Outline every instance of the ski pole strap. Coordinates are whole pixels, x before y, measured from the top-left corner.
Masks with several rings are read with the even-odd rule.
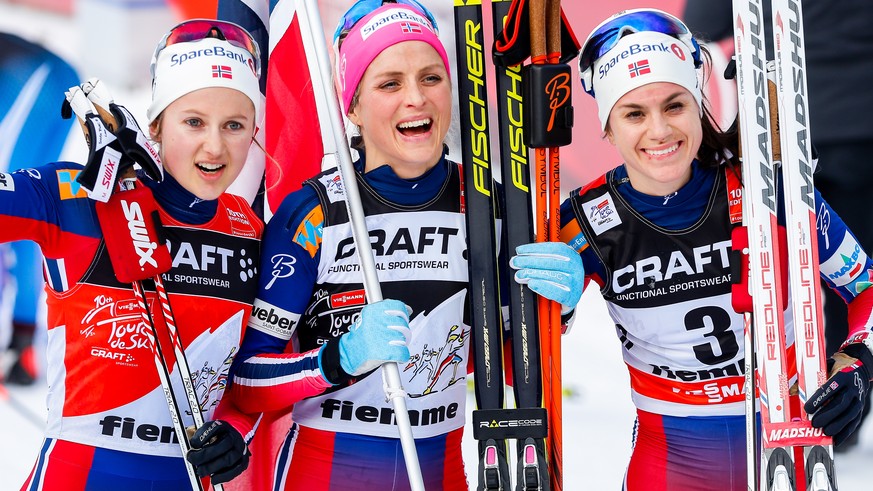
[[[548,433],[547,413],[545,408],[480,409],[472,412],[474,438],[478,441],[535,438],[546,438]]]
[[[503,30],[496,34],[492,52],[492,58],[495,65],[504,67],[515,66],[524,62],[531,54],[531,34],[528,28],[529,10],[529,0],[512,0]],[[562,9],[561,12],[560,41],[561,45],[560,50],[561,56],[559,62],[568,63],[580,53],[581,46]]]
[[[145,280],[161,274],[169,270],[173,264],[160,221],[157,205],[150,189],[142,184],[131,189],[112,193],[107,202],[96,202],[95,207],[104,240],[116,278],[123,283]]]

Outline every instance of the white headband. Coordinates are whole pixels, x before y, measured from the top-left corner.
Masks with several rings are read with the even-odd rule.
[[[622,37],[617,45],[594,63],[593,84],[601,127],[605,129],[612,108],[622,96],[634,89],[654,82],[669,82],[682,86],[690,92],[697,102],[702,116],[702,96],[697,72],[691,50],[684,42],[674,37],[654,31],[643,31]]]
[[[150,125],[167,106],[177,99],[193,91],[209,87],[224,87],[240,91],[252,101],[255,109],[255,125],[260,124],[263,109],[258,76],[255,73],[254,64],[251,54],[246,50],[216,38],[206,38],[198,41],[179,43],[168,46],[159,53],[154,75],[152,101],[147,110],[147,118]]]

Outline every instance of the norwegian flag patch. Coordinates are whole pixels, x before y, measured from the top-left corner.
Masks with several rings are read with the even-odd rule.
[[[414,24],[407,21],[402,23],[401,26],[402,32],[407,34],[416,33],[422,33],[421,26]]]
[[[231,66],[221,65],[212,65],[212,78],[218,78],[233,79],[232,70]]]
[[[628,68],[631,79],[641,75],[647,74],[651,72],[649,61],[646,58],[637,62],[632,63],[628,65]]]

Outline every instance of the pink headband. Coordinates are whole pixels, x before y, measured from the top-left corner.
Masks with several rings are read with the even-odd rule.
[[[426,17],[410,7],[398,4],[389,4],[382,6],[360,20],[353,26],[344,40],[339,51],[337,70],[342,92],[343,109],[345,114],[349,113],[354,95],[362,77],[373,60],[383,51],[389,47],[402,42],[411,41],[423,41],[432,46],[440,56],[448,73],[449,64],[446,52],[437,34]]]

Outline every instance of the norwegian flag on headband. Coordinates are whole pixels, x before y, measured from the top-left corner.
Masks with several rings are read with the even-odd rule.
[[[212,65],[212,78],[220,78],[233,79],[232,70],[231,66],[223,65]]]
[[[259,135],[267,152],[266,156],[253,145],[246,168],[252,163],[253,153],[258,161],[254,166],[260,169],[255,176],[246,177],[244,185],[249,189],[254,178],[256,188],[260,188],[260,199],[265,197],[264,216],[267,220],[287,194],[300,188],[303,181],[319,172],[324,156],[334,149],[333,141],[323,141],[330,135],[329,131],[322,132],[321,128],[326,126],[327,116],[319,116],[319,112],[327,95],[326,91],[333,86],[331,81],[321,81],[314,60],[314,51],[311,45],[313,37],[306,21],[299,15],[301,0],[218,0],[218,18],[236,23],[247,29],[255,38],[261,50],[261,90],[265,97],[265,120]]]
[[[407,33],[422,33],[421,26],[417,24],[413,24],[409,22],[405,22],[401,24],[402,32]]]
[[[628,69],[630,74],[630,78],[634,78],[641,75],[647,74],[651,72],[649,61],[646,58],[637,62],[632,63],[628,65]]]

